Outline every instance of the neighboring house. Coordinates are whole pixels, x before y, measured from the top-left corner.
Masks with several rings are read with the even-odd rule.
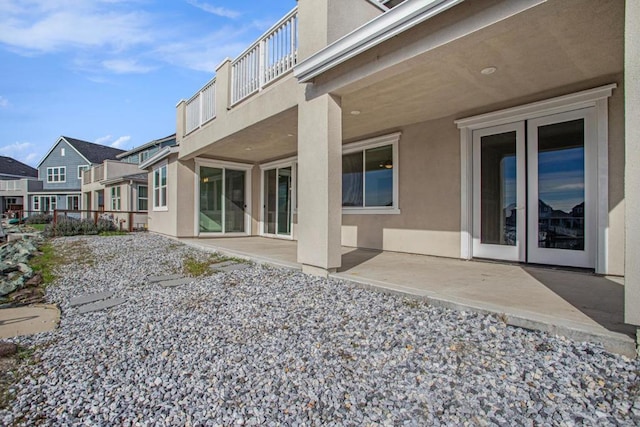
[[[41,184],[37,180],[38,170],[10,157],[0,156],[0,213],[5,214],[13,215],[25,209],[25,200],[28,204],[28,199],[27,194],[29,190],[36,191],[41,188]]]
[[[144,162],[151,157],[164,148],[176,145],[176,134],[173,134],[166,137],[151,141],[147,143],[118,155],[117,158],[121,161],[138,165]]]
[[[108,159],[115,159],[117,155],[125,151],[65,136],[61,136],[47,153],[38,165],[39,178],[42,183],[41,191],[30,192],[29,196],[31,204],[30,211],[52,212],[56,209],[81,210],[81,192],[83,172]]]
[[[625,276],[626,322],[640,326],[640,215],[640,161],[640,121],[626,119],[640,116],[640,2],[633,0],[521,0],[417,0],[398,2],[304,0],[236,59],[223,62],[210,82],[177,108],[177,146],[162,150],[140,166],[149,171],[149,230],[179,237],[263,236],[297,240],[298,260],[305,272],[325,275],[341,266],[341,245],[465,259],[480,258],[586,268],[600,274]]]
[[[117,160],[109,159],[98,165],[94,165],[84,173],[82,188],[82,209],[91,211],[106,212],[122,221],[122,226],[128,228],[130,220],[134,228],[146,228],[147,220],[148,197],[147,174],[137,166],[140,161],[164,148],[174,146],[176,142],[175,134],[167,137],[149,142],[126,152],[121,153],[116,156]],[[127,212],[139,212],[130,216]]]

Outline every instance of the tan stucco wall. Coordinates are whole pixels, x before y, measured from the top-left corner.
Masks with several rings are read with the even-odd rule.
[[[622,76],[616,76],[614,80],[618,85],[609,101],[609,192],[609,225],[608,258],[608,274],[615,275],[625,275],[625,269],[625,206],[624,181],[625,159],[624,112],[624,88]]]
[[[158,167],[161,163],[150,169],[148,185],[149,185],[149,211],[148,227],[149,231],[176,237],[180,236],[179,231],[184,232],[185,224],[178,224],[179,220],[187,223],[191,222],[191,230],[190,234],[185,234],[184,237],[189,237],[193,236],[193,208],[186,205],[182,206],[180,202],[188,202],[189,194],[193,197],[193,175],[190,181],[184,172],[184,168],[180,168],[182,173],[178,173],[179,169],[179,163],[177,159],[177,154],[173,154],[168,157],[167,172],[167,211],[153,209],[153,169]],[[189,222],[188,215],[192,218]]]
[[[625,100],[626,116],[630,119],[626,121],[625,135],[627,143],[626,148],[626,158],[629,160],[625,172],[626,210],[627,214],[626,235],[626,261],[625,294],[625,322],[640,326],[640,214],[640,123],[638,119],[640,115],[640,25],[640,3],[636,0],[626,0],[625,42],[625,66],[626,96]]]
[[[401,213],[396,215],[342,215],[342,245],[384,250],[453,257],[460,257],[460,185],[459,132],[453,122],[453,117],[408,126],[401,129],[402,133],[398,146],[399,164],[399,206]]]

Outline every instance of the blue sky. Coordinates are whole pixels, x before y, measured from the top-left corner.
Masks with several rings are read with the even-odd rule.
[[[226,57],[234,58],[297,4],[295,0],[252,0],[246,1],[206,0],[0,0],[0,155],[10,156],[35,167],[59,136],[63,135],[126,149],[175,133],[175,106],[180,99],[187,99],[212,77],[216,66]]]

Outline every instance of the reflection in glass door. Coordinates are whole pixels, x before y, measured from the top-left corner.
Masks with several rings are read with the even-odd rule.
[[[199,171],[200,180],[199,185],[199,231],[215,233],[243,233],[245,229],[245,181],[246,171],[200,166]]]
[[[263,193],[264,200],[263,213],[263,234],[291,236],[292,208],[292,166],[288,167],[270,169],[264,171],[263,180],[264,184]]]
[[[593,225],[594,221],[592,200],[589,196],[593,193],[592,187],[596,156],[590,143],[593,139],[590,129],[589,110],[580,110],[572,112],[539,118],[528,122],[529,139],[528,144],[529,191],[528,256],[530,262],[594,268],[595,260]]]
[[[477,257],[546,264],[593,268],[595,264],[595,193],[596,149],[593,126],[592,109],[584,109],[473,131],[473,210],[473,255]],[[524,136],[525,127],[527,132],[526,144]]]

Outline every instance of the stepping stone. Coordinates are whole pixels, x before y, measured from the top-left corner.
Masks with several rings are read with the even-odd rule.
[[[178,279],[183,277],[182,275],[178,274],[173,274],[175,275],[170,275],[150,276],[148,277],[149,283],[156,283],[161,282]]]
[[[230,261],[225,261],[213,264],[210,265],[210,269],[215,270],[219,270],[226,266],[238,264],[234,261],[232,261],[228,260]]]
[[[102,310],[119,305],[127,301],[123,298],[115,298],[113,299],[104,300],[89,304],[87,304],[82,306],[78,308],[79,313],[84,313]]]
[[[195,279],[191,278],[176,278],[176,279],[165,281],[160,282],[160,286],[164,288],[168,288],[175,287],[182,285],[193,283]]]
[[[97,301],[103,300],[111,297],[115,293],[112,291],[105,291],[105,292],[83,295],[84,296],[75,297],[70,299],[70,306],[73,307],[80,305],[91,303]]]
[[[253,265],[244,263],[242,264],[235,264],[226,266],[218,269],[219,270],[224,272],[239,271],[244,270],[251,267]]]

